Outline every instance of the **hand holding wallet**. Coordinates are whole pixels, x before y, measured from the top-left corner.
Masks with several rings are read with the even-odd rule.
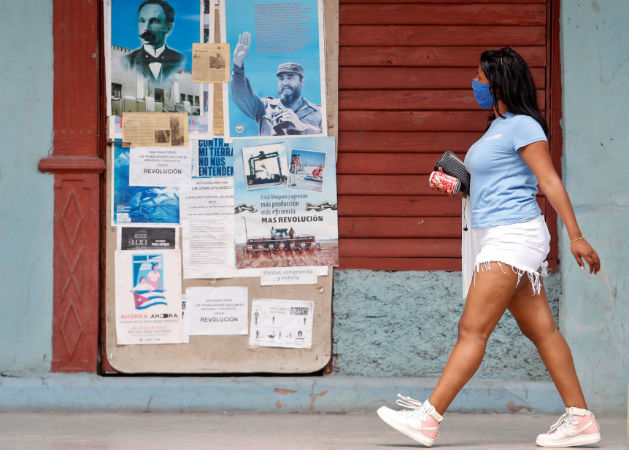
[[[447,151],[439,158],[434,167],[434,171],[441,169],[446,174],[455,177],[461,181],[460,191],[467,195],[470,193],[470,175],[465,166],[463,161],[456,156],[452,151]]]

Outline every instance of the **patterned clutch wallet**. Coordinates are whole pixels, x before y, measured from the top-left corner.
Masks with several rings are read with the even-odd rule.
[[[460,191],[469,196],[470,190],[470,175],[465,167],[464,162],[460,159],[451,151],[446,151],[435,164],[434,169],[436,171],[441,167],[443,172],[460,180],[461,184]]]

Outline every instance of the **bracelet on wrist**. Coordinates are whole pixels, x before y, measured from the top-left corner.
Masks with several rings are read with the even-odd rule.
[[[571,239],[569,243],[570,245],[576,242],[580,240],[584,240],[585,239],[583,235],[580,236],[572,240]]]

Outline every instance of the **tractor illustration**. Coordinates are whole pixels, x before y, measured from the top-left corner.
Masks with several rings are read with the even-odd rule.
[[[311,235],[297,235],[291,227],[290,231],[286,228],[276,228],[272,227],[270,233],[270,237],[258,237],[250,238],[246,236],[246,245],[244,251],[249,254],[255,255],[260,254],[268,254],[280,252],[301,252],[319,250],[321,245],[315,241],[315,236]]]

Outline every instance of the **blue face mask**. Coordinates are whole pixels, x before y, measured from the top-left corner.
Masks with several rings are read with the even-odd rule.
[[[478,104],[484,109],[489,109],[493,106],[494,102],[494,97],[490,90],[490,84],[485,84],[480,82],[473,78],[472,83],[472,87],[474,96]]]

